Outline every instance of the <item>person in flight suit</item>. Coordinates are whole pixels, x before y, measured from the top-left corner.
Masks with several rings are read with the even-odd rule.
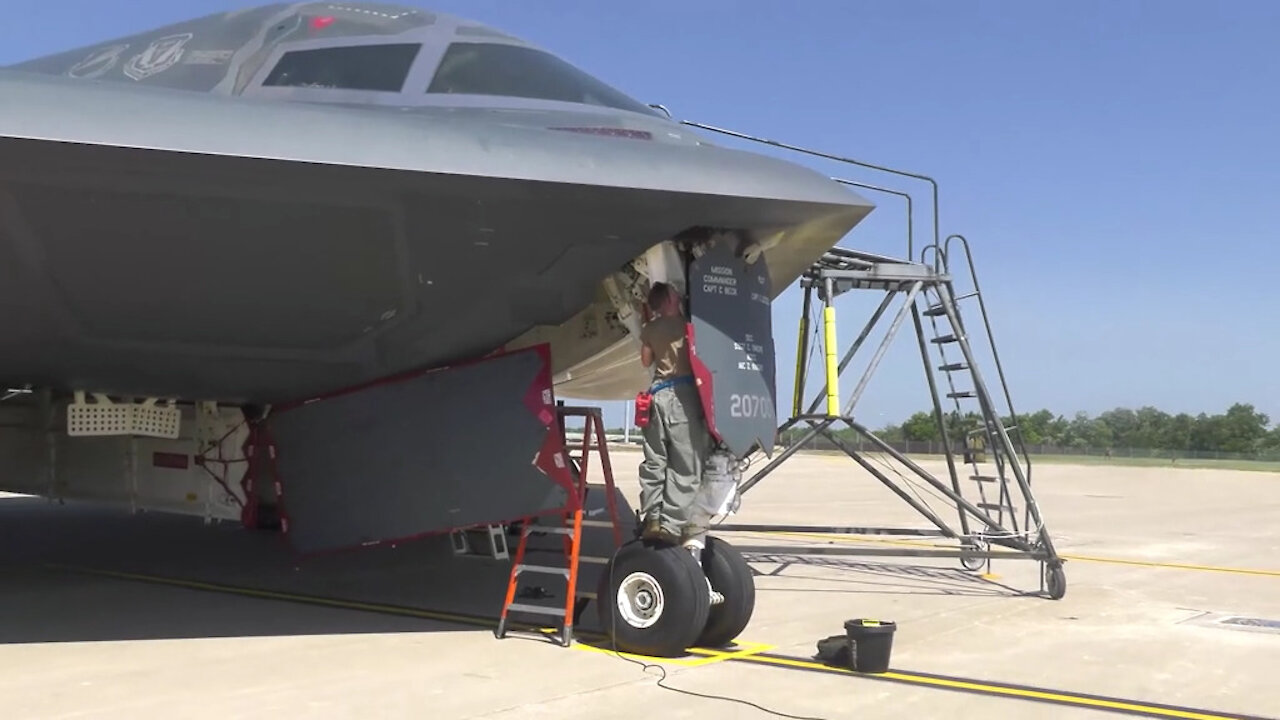
[[[640,466],[642,537],[674,544],[682,543],[701,483],[704,463],[713,446],[713,439],[708,428],[689,357],[686,329],[687,323],[681,308],[681,298],[673,286],[659,281],[651,287],[646,305],[654,317],[641,328],[641,364],[652,372],[651,399],[647,425],[643,428],[644,459]]]

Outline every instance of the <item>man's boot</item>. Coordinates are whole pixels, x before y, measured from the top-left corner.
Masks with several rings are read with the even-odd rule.
[[[659,518],[651,517],[644,521],[641,526],[639,535],[642,540],[651,540],[656,538],[661,531]]]
[[[656,518],[649,518],[644,525],[641,534],[641,539],[651,541],[655,541],[669,545],[680,545],[680,537],[662,528],[660,519]]]

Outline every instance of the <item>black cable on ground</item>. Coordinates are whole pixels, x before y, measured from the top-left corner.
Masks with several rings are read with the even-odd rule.
[[[769,709],[758,704],[744,699],[727,696],[706,694],[686,690],[663,684],[667,679],[667,672],[663,666],[626,657],[618,650],[616,639],[617,619],[616,608],[613,607],[614,599],[608,600],[610,623],[609,641],[614,655],[620,659],[629,663],[639,665],[647,676],[651,667],[659,670],[661,674],[656,683],[657,687],[679,694],[706,699],[727,701],[748,706],[770,715],[795,720],[828,720],[823,718],[795,715]],[[624,548],[631,544],[642,541],[636,539],[623,544],[615,550],[609,564],[609,578],[608,587],[612,593],[615,578],[614,570],[617,557]],[[597,602],[605,602],[606,598],[597,598]]]

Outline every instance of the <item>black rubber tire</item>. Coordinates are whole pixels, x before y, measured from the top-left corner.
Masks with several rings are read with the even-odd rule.
[[[726,597],[723,603],[711,606],[707,622],[696,643],[701,647],[723,647],[731,644],[747,626],[753,614],[756,594],[752,570],[738,551],[728,543],[718,538],[708,537],[706,546],[702,554],[703,569],[713,588]]]
[[[633,542],[623,547],[603,569],[597,584],[597,615],[602,631],[607,635],[606,649],[658,657],[675,657],[685,655],[688,648],[693,647],[707,623],[710,601],[703,572],[690,552],[682,547]],[[662,610],[654,623],[647,627],[637,627],[627,622],[618,608],[618,593],[623,584],[634,573],[647,573],[662,594]]]
[[[1053,600],[1060,600],[1065,596],[1067,583],[1063,566],[1060,564],[1049,564],[1045,569],[1046,577],[1046,591],[1049,598]]]
[[[960,563],[964,569],[975,572],[982,569],[987,563],[987,558],[961,554]],[[984,541],[973,541],[962,544],[961,551],[962,553],[975,551],[985,553],[989,551],[989,545]]]

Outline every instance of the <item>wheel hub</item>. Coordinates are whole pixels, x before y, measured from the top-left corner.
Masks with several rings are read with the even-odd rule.
[[[665,597],[661,586],[653,576],[643,572],[633,572],[624,578],[619,587],[616,598],[616,602],[622,619],[628,624],[637,628],[647,628],[655,624],[661,617],[665,608]]]

